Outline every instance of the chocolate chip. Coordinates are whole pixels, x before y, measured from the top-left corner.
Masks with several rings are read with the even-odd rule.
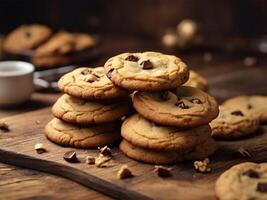
[[[125,166],[122,166],[120,170],[118,171],[117,175],[119,179],[123,179],[130,178],[133,176],[131,171],[130,170],[127,165],[123,165]]]
[[[169,100],[170,99],[170,95],[168,91],[166,91],[164,92],[160,95],[160,98],[163,100]]]
[[[182,101],[177,101],[179,102],[175,103],[176,106],[183,109],[189,109],[189,106],[185,105],[186,104]]]
[[[105,147],[99,148],[100,152],[103,156],[111,156],[112,154],[111,149],[107,146],[103,146]]]
[[[172,169],[161,166],[155,166],[154,172],[156,172],[158,176],[163,177],[167,177],[171,176],[171,170]]]
[[[230,113],[233,115],[240,116],[244,116],[244,114],[240,111],[234,111]]]
[[[139,58],[133,55],[129,55],[129,56],[125,58],[125,60],[133,62],[137,62],[139,59]]]
[[[115,69],[110,69],[106,75],[109,79],[111,78],[112,74],[112,73],[114,70]]]
[[[86,69],[81,72],[82,75],[86,75],[90,73],[90,70]]]
[[[247,109],[250,109],[248,110],[252,109],[252,105],[250,104],[248,104],[247,107]]]
[[[265,182],[261,183],[261,182],[257,184],[257,191],[260,192],[267,192],[267,183]]]
[[[63,157],[66,161],[71,162],[77,162],[78,161],[76,156],[76,152],[74,151],[69,151],[65,153]]]
[[[146,61],[143,61],[139,64],[141,65],[143,69],[152,69],[153,68],[153,64],[148,60],[144,60]]]
[[[31,37],[31,33],[27,31],[25,34],[26,37],[29,38]]]
[[[251,178],[259,178],[259,173],[251,169],[246,171],[242,174],[248,176]]]
[[[202,104],[202,101],[201,100],[197,98],[194,98],[189,101],[195,104]]]

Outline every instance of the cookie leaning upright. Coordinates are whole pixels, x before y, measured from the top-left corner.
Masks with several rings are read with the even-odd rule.
[[[126,89],[131,90],[153,91],[157,91],[176,88],[184,83],[188,80],[189,75],[189,71],[185,63],[179,58],[175,56],[171,55],[166,55],[161,53],[153,52],[146,52],[142,53],[124,53],[113,57],[108,60],[104,65],[105,71],[108,77],[114,84]]]
[[[68,94],[74,97],[81,98],[89,100],[100,100],[107,99],[120,98],[128,96],[128,92],[125,90],[115,86],[106,76],[104,72],[104,67],[91,68],[87,68],[83,67],[84,68],[79,68],[65,75],[59,80],[58,85],[59,89],[63,92]]]

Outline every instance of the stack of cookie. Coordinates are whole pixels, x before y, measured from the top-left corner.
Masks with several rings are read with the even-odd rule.
[[[79,68],[63,76],[59,81],[59,87],[64,93],[53,106],[52,111],[55,118],[47,124],[45,131],[47,138],[56,143],[65,146],[81,148],[90,148],[99,147],[113,143],[120,138],[120,124],[119,120],[131,110],[131,105],[129,99],[129,93],[125,90],[115,86],[113,84],[105,75],[103,67],[91,68]]]
[[[145,52],[143,53],[125,53],[111,58],[105,63],[104,67],[107,75],[114,84],[120,87],[132,91],[136,91],[132,95],[133,104],[138,113],[129,117],[124,121],[121,129],[121,133],[123,140],[120,145],[120,150],[129,157],[137,160],[155,164],[168,164],[188,160],[202,159],[212,154],[216,149],[216,145],[214,141],[211,137],[211,129],[208,123],[218,116],[218,106],[214,98],[199,89],[187,86],[180,86],[188,80],[189,75],[189,71],[186,65],[177,57],[154,52]]]

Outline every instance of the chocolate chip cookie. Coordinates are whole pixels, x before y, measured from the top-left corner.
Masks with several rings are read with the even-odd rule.
[[[217,103],[215,99],[206,93],[199,89],[187,86],[181,86],[175,91],[165,91],[156,93],[148,92],[136,92],[133,96],[133,104],[135,109],[144,117],[156,123],[163,125],[175,126],[180,127],[193,127],[209,123],[212,120],[217,117],[219,111]]]
[[[112,82],[116,85],[120,86],[129,90],[152,91],[156,91],[170,89],[180,86],[188,80],[189,72],[186,64],[182,62],[182,60],[176,57],[171,55],[167,55],[155,52],[145,52],[143,53],[124,53],[111,58],[106,62],[104,66],[106,74]]]
[[[28,50],[32,50],[33,49],[47,40],[52,34],[52,30],[48,27],[43,25],[36,24],[33,24],[29,25],[23,25],[17,28],[9,34],[8,35],[5,39],[3,43],[3,50],[9,53],[20,53]]]
[[[173,164],[179,162],[193,160],[200,160],[205,158],[211,155],[216,151],[217,147],[216,142],[211,138],[206,139],[203,143],[185,151],[175,151],[155,150],[136,146],[130,143],[125,140],[122,141],[120,145],[120,149],[123,153],[129,157],[138,161],[140,161],[153,164]]]
[[[94,126],[86,127],[80,126],[76,126],[66,123],[61,120],[55,118],[46,125],[45,129],[45,133],[48,139],[57,144],[64,146],[74,147],[81,148],[91,148],[98,147],[113,143],[120,138],[119,129],[119,125],[115,123],[110,123],[103,125]]]
[[[65,121],[70,123],[81,124],[101,124],[118,120],[125,115],[131,110],[130,102],[126,100],[127,101],[121,101],[109,103],[107,102],[99,102],[87,101],[80,99],[75,98],[65,94],[59,98],[52,108],[52,112],[54,116]]]
[[[183,85],[185,86],[189,86],[194,87],[200,89],[204,91],[208,91],[208,81],[202,76],[196,72],[192,70],[190,70],[189,80]]]
[[[90,68],[82,67],[84,68],[79,68],[65,75],[60,79],[58,83],[59,89],[63,92],[68,94],[71,96],[84,99],[91,100],[101,100],[106,99],[119,98],[129,96],[127,91],[116,86],[107,78],[104,72],[104,67]]]
[[[258,164],[249,162],[245,162],[234,166],[228,170],[223,173],[217,180],[215,186],[215,192],[218,199],[223,200],[267,200],[267,164],[265,163]]]
[[[245,112],[247,112],[253,115],[254,115],[258,116],[261,122],[267,122],[267,96],[238,96],[227,100],[222,104],[225,106],[231,108],[239,109]]]
[[[229,108],[222,106],[220,106],[220,112],[218,117],[210,123],[210,125],[212,129],[212,135],[214,138],[225,139],[232,139],[242,137],[251,134],[255,133],[256,131],[259,127],[259,122],[258,117],[256,117],[240,110],[235,108]]]
[[[124,139],[136,146],[150,149],[154,149],[169,151],[173,151],[178,150],[182,151],[185,150],[190,149],[195,146],[202,143],[208,138],[210,138],[211,130],[209,125],[205,125],[190,129],[184,130],[174,127],[163,126],[157,125],[152,122],[147,120],[140,115],[136,114],[129,117],[123,122],[121,130],[121,134]]]

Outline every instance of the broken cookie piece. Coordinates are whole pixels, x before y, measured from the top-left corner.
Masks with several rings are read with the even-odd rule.
[[[118,172],[117,175],[118,178],[121,179],[131,178],[133,176],[131,171],[130,170],[127,165],[123,165]]]

